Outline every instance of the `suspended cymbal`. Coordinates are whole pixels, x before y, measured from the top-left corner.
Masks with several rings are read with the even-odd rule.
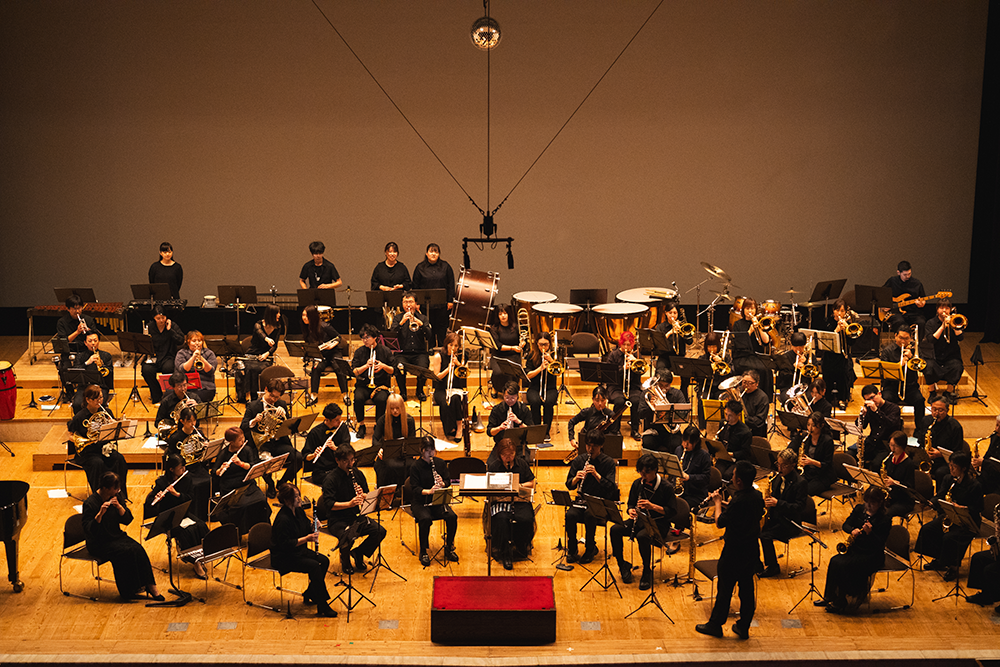
[[[708,290],[712,293],[718,296],[722,300],[732,300],[732,297],[727,293],[722,291],[714,290]]]
[[[785,294],[793,295],[797,294],[801,294],[804,292],[797,291],[793,289],[789,289],[780,293]]]
[[[722,269],[706,262],[701,262],[701,266],[712,275],[725,281],[729,282],[733,279]]]

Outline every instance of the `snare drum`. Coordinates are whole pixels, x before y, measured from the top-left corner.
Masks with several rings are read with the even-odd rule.
[[[761,305],[761,310],[763,314],[777,317],[780,316],[781,309],[781,305],[777,302],[773,300],[766,300]]]
[[[533,312],[533,307],[539,304],[555,302],[558,296],[547,292],[537,291],[522,291],[514,294],[512,299],[514,311],[514,316],[513,321],[517,321],[516,315],[519,310],[523,309],[527,311],[529,315],[529,326],[532,334],[538,333],[539,329],[538,314]]]
[[[318,312],[319,316],[322,321],[328,322],[333,319],[333,311],[332,307],[325,305],[317,305],[316,308]]]
[[[480,329],[484,329],[488,326],[494,300],[498,291],[499,273],[485,272],[462,268],[457,282],[456,297],[456,303],[450,324],[450,330],[456,331],[462,327],[472,327]]]
[[[639,328],[643,318],[647,317],[648,307],[644,305],[629,303],[613,303],[597,305],[593,309],[597,332],[607,343],[617,345],[621,334],[628,330],[634,332]]]
[[[734,304],[729,313],[729,326],[730,330],[736,322],[742,319],[743,304],[747,297],[743,296],[739,296],[734,299]]]
[[[533,329],[533,333],[542,332],[551,332],[557,330],[568,330],[573,334],[578,332],[583,307],[573,304],[551,303],[535,304],[532,309],[536,316],[539,328]]]
[[[649,309],[646,316],[640,324],[640,328],[653,328],[663,320],[666,308],[666,304],[676,298],[676,291],[667,288],[655,287],[643,287],[621,291],[616,296],[616,301],[621,302],[645,305]]]

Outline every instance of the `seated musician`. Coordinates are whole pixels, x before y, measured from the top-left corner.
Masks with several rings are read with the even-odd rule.
[[[911,489],[915,489],[915,477],[916,465],[913,459],[907,454],[907,435],[902,431],[896,431],[889,437],[888,444],[890,452],[880,466],[880,471],[884,470],[883,481],[889,486],[888,497],[886,504],[886,513],[890,519],[896,516],[905,517],[913,511],[915,504],[913,497],[899,484]]]
[[[922,312],[926,302],[923,298],[926,294],[921,281],[913,276],[911,264],[904,260],[897,264],[897,275],[889,278],[882,286],[891,288],[893,300],[895,301],[916,299],[916,302],[905,307],[901,310],[897,308],[891,313],[887,325],[891,331],[895,331],[902,326],[919,326],[921,331],[924,331],[925,319]]]
[[[546,425],[545,441],[550,442],[549,436],[559,392],[558,381],[560,376],[548,372],[547,368],[556,360],[557,352],[552,350],[552,338],[549,333],[543,332],[536,335],[529,352],[525,357],[525,372],[529,379],[526,398],[531,410],[533,423]]]
[[[599,383],[592,391],[592,405],[583,409],[570,419],[567,425],[569,443],[572,449],[578,452],[579,450],[575,430],[578,423],[584,423],[580,433],[588,432],[596,429],[606,433],[618,434],[618,427],[615,422],[613,413],[607,408],[608,396],[606,387]]]
[[[309,585],[303,594],[303,601],[307,604],[317,604],[317,616],[333,618],[338,614],[329,606],[330,597],[324,580],[329,568],[329,557],[309,547],[310,543],[318,544],[319,538],[314,521],[309,518],[302,507],[302,498],[296,486],[290,483],[281,485],[278,497],[281,507],[275,516],[271,533],[270,553],[272,566],[282,575],[292,572],[300,572],[309,575]]]
[[[988,442],[984,453],[977,441],[976,447],[977,451],[974,455],[972,463],[978,472],[979,478],[985,494],[1000,493],[1000,415],[997,416],[993,432],[986,438]]]
[[[214,399],[216,391],[214,374],[217,364],[216,354],[206,347],[204,337],[200,331],[192,330],[185,336],[185,346],[179,349],[175,357],[175,369],[181,370],[186,373],[198,372],[203,387],[190,390],[198,396],[200,402],[209,402]]]
[[[723,342],[722,335],[713,331],[706,335],[703,342],[703,353],[700,358],[707,360],[714,364],[717,364],[724,361],[732,370],[731,351],[727,348],[724,355],[722,348]],[[702,398],[718,399],[720,393],[719,384],[729,377],[731,373],[717,374],[713,372],[712,377],[703,381],[701,392]]]
[[[636,342],[634,334],[630,331],[625,331],[620,335],[617,348],[604,356],[602,362],[617,367],[617,379],[609,388],[609,401],[614,407],[614,413],[621,415],[627,400],[631,403],[630,416],[631,433],[634,440],[640,440],[641,436],[638,407],[642,397],[642,378],[640,374],[630,370],[626,371],[626,367],[631,366],[636,359],[634,352]],[[629,382],[624,382],[627,376]],[[616,420],[620,423],[620,417]]]
[[[164,468],[164,473],[154,483],[152,490],[148,493],[144,503],[144,518],[149,519],[186,502],[191,502],[185,518],[189,520],[186,525],[180,525],[170,530],[170,535],[175,540],[179,553],[200,544],[209,531],[208,527],[204,520],[196,514],[194,493],[195,481],[188,471],[181,456],[172,455],[167,458]],[[204,580],[207,575],[203,564],[187,557],[185,562],[191,563],[196,577]]]
[[[102,474],[93,494],[82,505],[82,523],[88,553],[100,562],[112,562],[114,578],[120,596],[126,601],[138,598],[144,589],[148,599],[163,601],[164,597],[159,594],[148,555],[140,543],[129,536],[122,527],[131,524],[133,516],[127,505],[127,498],[123,496],[124,484],[117,474],[109,471]]]
[[[362,344],[354,353],[351,364],[355,378],[355,388],[354,407],[357,426],[357,438],[362,439],[366,436],[365,411],[366,403],[370,400],[374,401],[376,412],[376,420],[384,415],[391,385],[391,379],[394,368],[393,354],[387,347],[379,342],[378,331],[372,324],[364,324],[360,332]]]
[[[578,491],[578,497],[584,494],[615,501],[619,498],[619,491],[616,480],[616,461],[603,453],[604,433],[598,431],[586,432],[584,444],[586,451],[577,456],[570,465],[566,481],[566,488]],[[596,542],[596,531],[598,519],[592,515],[581,500],[580,505],[574,504],[567,509],[565,516],[567,540],[567,552],[566,559],[568,563],[578,562],[585,564],[592,562],[599,551]],[[580,522],[585,524],[585,549],[582,556],[578,554],[577,526]]]
[[[836,470],[833,465],[834,444],[829,426],[820,413],[814,411],[807,420],[807,430],[805,434],[796,434],[789,443],[789,448],[799,454],[799,466],[803,468],[802,476],[809,496],[815,496],[830,488],[836,480]]]
[[[637,541],[642,565],[640,580],[640,590],[648,590],[652,584],[652,539],[638,515],[640,511],[654,522],[662,538],[666,538],[677,510],[673,484],[658,472],[658,462],[651,454],[642,454],[635,465],[640,476],[632,482],[627,503],[628,519],[622,524],[613,524],[610,528],[612,552],[617,561],[623,584],[633,583],[632,564],[625,560],[623,552],[625,535]]]
[[[497,447],[503,437],[504,431],[511,428],[534,425],[529,406],[519,400],[519,385],[511,380],[504,388],[503,400],[497,403],[491,410],[487,425],[487,434],[494,439],[494,448],[488,458],[487,464],[492,463],[498,456]],[[527,458],[527,451],[518,451],[519,455]]]
[[[302,311],[303,333],[303,338],[306,343],[317,345],[321,351],[322,359],[316,360],[310,371],[310,397],[308,401],[310,406],[316,403],[322,377],[324,373],[334,368],[332,360],[336,358],[343,358],[344,354],[340,336],[333,326],[327,322],[322,321],[319,311],[315,305],[309,305]],[[342,395],[346,397],[348,392],[348,376],[337,374],[338,384]]]
[[[278,484],[294,482],[297,472],[302,468],[302,455],[293,445],[289,436],[275,437],[278,426],[291,415],[289,406],[282,398],[285,391],[285,381],[281,378],[271,378],[267,383],[262,398],[249,402],[240,425],[248,442],[254,445],[258,453],[267,452],[274,458],[287,453],[289,455],[285,463],[284,473]],[[275,498],[277,492],[272,476],[269,472],[264,477],[267,489],[266,493],[269,498]]]
[[[242,375],[242,382],[237,381],[238,391],[237,401],[241,403],[255,399],[260,391],[259,380],[261,372],[274,363],[277,348],[281,338],[286,333],[285,320],[276,304],[266,304],[263,317],[255,323],[246,356],[252,357],[244,361],[244,371]]]
[[[767,394],[759,387],[760,377],[755,370],[744,371],[742,378],[743,390],[742,402],[745,408],[744,420],[754,436],[767,437],[767,420],[770,406]]]
[[[335,453],[338,446],[350,443],[350,434],[349,429],[343,418],[343,412],[340,406],[334,402],[325,406],[322,412],[322,420],[309,431],[301,453],[311,469],[311,480],[313,484],[322,487],[325,477],[337,466]]]
[[[127,479],[128,465],[123,455],[114,447],[108,447],[105,452],[105,442],[98,439],[76,442],[70,441],[68,449],[85,471],[91,490],[96,492],[104,474],[113,471],[122,484],[122,492],[126,500],[128,499]],[[95,421],[94,416],[101,412],[108,424],[115,419],[103,406],[104,401],[102,389],[96,385],[90,385],[83,390],[84,406],[68,424],[68,429],[71,434],[83,438],[88,437],[88,427],[85,422]]]
[[[979,533],[984,498],[981,485],[971,472],[971,455],[964,451],[955,451],[949,459],[949,472],[938,486],[934,503],[939,512],[937,518],[921,526],[914,548],[916,552],[932,558],[922,569],[945,571],[944,579],[949,582],[957,579],[960,565],[966,550]],[[956,523],[945,528],[945,515],[939,504],[940,501],[947,501],[966,509],[975,527],[974,531]]]
[[[398,261],[398,245],[394,242],[389,242],[384,246],[385,260],[377,264],[373,271],[371,279],[371,291],[390,291],[399,290],[408,291],[412,289],[412,284],[409,271],[403,263]]]
[[[163,396],[163,392],[157,376],[161,374],[166,375],[172,375],[175,368],[174,364],[177,351],[184,343],[184,333],[179,326],[167,317],[162,306],[158,304],[153,307],[153,314],[152,321],[148,323],[148,333],[152,340],[153,352],[153,357],[146,359],[142,366],[141,374],[149,389],[151,402],[154,406],[160,403]]]
[[[741,318],[730,327],[731,333],[729,344],[732,354],[734,371],[743,374],[751,370],[757,373],[757,382],[769,402],[773,387],[772,376],[758,356],[768,353],[771,343],[777,336],[773,329],[769,332],[764,332],[758,324],[757,302],[753,299],[745,298],[742,305]]]
[[[693,510],[701,505],[708,496],[708,486],[712,464],[711,456],[704,446],[701,433],[697,427],[692,425],[684,430],[681,443],[674,453],[681,460],[683,476],[679,481],[683,483],[683,491],[680,497],[688,503],[689,507]]]
[[[147,276],[150,284],[167,284],[169,288],[172,299],[180,299],[179,292],[183,282],[183,270],[181,265],[173,259],[173,247],[169,242],[162,242],[159,248],[160,258],[150,265]]]
[[[68,341],[71,354],[83,354],[87,352],[85,345],[85,339],[87,332],[97,330],[96,322],[93,317],[84,313],[84,304],[81,298],[74,294],[66,299],[65,304],[67,311],[57,322],[57,337]]]
[[[369,489],[364,473],[355,467],[355,450],[349,443],[338,447],[335,453],[336,467],[325,479],[320,503],[326,512],[328,531],[339,540],[338,546],[343,574],[368,571],[365,560],[373,555],[386,535],[386,530],[369,516],[360,514],[360,507]],[[355,546],[357,538],[365,538],[361,546]]]
[[[840,409],[846,409],[847,405],[851,399],[851,391],[856,377],[854,371],[850,348],[852,341],[846,334],[846,329],[849,324],[856,323],[858,318],[856,313],[849,309],[844,299],[839,299],[835,302],[832,315],[825,324],[825,330],[841,333],[842,353],[836,353],[827,351],[822,353],[822,373],[828,385],[835,404],[839,405]]]
[[[100,386],[104,395],[106,407],[114,388],[114,371],[112,357],[110,353],[99,349],[99,334],[95,331],[90,331],[86,334],[85,343],[86,351],[76,357],[76,368],[85,370],[90,383]],[[82,409],[84,404],[82,386],[79,391],[75,394],[72,403],[72,407],[74,414]]]
[[[407,456],[399,457],[384,457],[383,446],[386,441],[417,437],[416,423],[413,416],[407,414],[405,400],[398,394],[392,394],[387,400],[386,414],[379,418],[374,429],[371,447],[360,452],[358,457],[362,462],[358,465],[364,465],[372,460],[378,487],[396,484],[400,489],[408,476],[412,458]]]
[[[833,406],[826,398],[826,381],[821,377],[816,377],[810,384],[809,392],[810,396],[809,406],[813,412],[818,412],[825,417],[832,417],[833,411]]]
[[[870,427],[869,435],[865,436],[864,447],[865,460],[857,462],[860,466],[873,470],[877,470],[888,451],[888,440],[893,433],[902,429],[902,419],[899,406],[883,399],[882,394],[875,385],[869,384],[864,386],[861,392],[864,404],[859,415],[857,425],[863,430]],[[857,445],[853,445],[847,449],[857,458]]]
[[[448,330],[449,314],[454,306],[456,287],[456,282],[453,270],[448,262],[440,258],[440,246],[436,243],[429,243],[425,251],[425,259],[416,265],[412,277],[412,286],[413,290],[445,289],[446,304],[430,306],[428,316],[433,333],[433,337],[428,342],[429,347],[444,345],[444,337]]]
[[[301,289],[334,289],[342,285],[342,280],[334,264],[328,260],[324,258],[325,244],[319,240],[309,243],[309,249],[312,259],[304,264],[300,272],[299,285]]]
[[[213,512],[211,519],[223,523],[234,523],[242,534],[247,534],[252,526],[258,523],[270,521],[271,509],[266,497],[260,490],[255,481],[243,482],[248,472],[259,460],[253,445],[248,445],[244,433],[239,427],[233,426],[224,431],[224,438],[227,444],[218,454],[212,467],[215,480],[213,485],[216,496],[222,497],[245,486],[248,487],[235,504],[223,510],[219,509]]]
[[[513,557],[527,558],[534,533],[534,513],[531,501],[515,498],[502,500],[498,499],[491,503],[491,538],[493,551],[499,554],[499,559],[506,570],[513,570]],[[532,490],[535,485],[535,477],[526,459],[516,455],[517,448],[510,439],[503,439],[498,446],[498,457],[488,468],[489,472],[518,474],[519,487]]]
[[[743,407],[740,401],[729,399],[724,406],[724,415],[725,423],[716,435],[716,439],[724,444],[734,461],[716,459],[716,465],[725,480],[732,479],[735,463],[739,461],[746,461],[752,464],[754,460],[752,449],[752,434],[749,428],[741,419]]]
[[[434,520],[443,520],[445,524],[445,556],[448,561],[459,563],[459,558],[454,546],[457,529],[458,517],[449,505],[431,504],[434,492],[451,486],[447,462],[437,457],[433,438],[427,437],[422,445],[420,458],[411,466],[409,479],[412,492],[411,510],[418,525],[420,563],[425,567],[430,566],[430,557],[428,553],[430,528]]]
[[[887,400],[898,405],[911,405],[914,410],[914,422],[919,421],[925,414],[925,400],[919,385],[919,372],[907,370],[905,374],[905,386],[901,389],[899,380],[885,379],[882,384],[882,393]],[[913,341],[910,330],[904,326],[894,332],[894,341],[887,344],[880,349],[879,360],[886,362],[904,364],[914,357]]]
[[[655,414],[650,402],[653,395],[657,394],[671,404],[682,404],[687,402],[685,395],[680,389],[672,387],[673,374],[668,368],[656,370],[656,384],[648,390],[643,392],[642,402],[638,409],[643,424],[642,443],[642,448],[660,451],[673,452],[681,443],[681,426],[654,423]]]
[[[1000,560],[997,556],[997,545],[993,544],[985,550],[972,555],[970,562],[967,587],[980,590],[979,592],[965,597],[968,602],[983,606],[990,605],[1000,601]],[[994,613],[1000,613],[1000,604]],[[989,514],[989,508],[985,509]],[[994,509],[994,519],[996,518]]]
[[[970,447],[964,439],[964,430],[960,422],[948,414],[950,404],[943,395],[939,394],[930,399],[930,414],[917,422],[913,435],[924,448],[931,464],[931,475],[939,486],[949,470],[947,455],[939,450],[943,449],[952,452],[962,451],[970,453]]]
[[[194,516],[207,520],[211,490],[211,477],[206,464],[200,458],[204,453],[203,449],[209,440],[197,429],[197,421],[194,409],[184,408],[180,411],[178,426],[167,439],[167,446],[164,456],[164,469],[168,468],[169,460],[173,457],[186,462],[185,450],[191,445],[195,445],[197,454],[188,453],[192,462],[186,466],[185,488],[191,492],[193,502],[190,510]]]
[[[767,514],[766,520],[760,533],[760,540],[764,566],[764,570],[759,576],[763,578],[776,576],[780,573],[773,541],[778,540],[787,540],[799,534],[800,529],[793,525],[792,521],[799,523],[806,522],[815,523],[815,510],[809,511],[807,484],[798,474],[798,456],[794,450],[786,449],[779,452],[777,459],[778,472],[770,478],[770,493],[765,495],[764,502]]]
[[[678,301],[672,300],[664,305],[664,321],[656,325],[653,329],[665,334],[668,346],[668,351],[657,356],[655,366],[657,370],[664,369],[671,369],[670,356],[686,357],[687,344],[693,341],[693,336],[686,337],[682,335],[681,326],[683,322],[680,317],[680,307]],[[688,396],[688,387],[691,381],[691,377],[682,377],[680,389],[683,396]]]
[[[435,337],[429,322],[429,318],[419,313],[414,294],[406,291],[402,299],[402,312],[395,315],[389,330],[398,338],[400,350],[396,355],[396,361],[424,368],[429,368],[428,351]],[[407,400],[406,372],[397,366],[395,373],[398,388],[403,400]],[[424,391],[426,379],[421,377],[417,379],[416,399],[423,401],[426,397]]]
[[[932,395],[936,393],[936,384],[941,381],[948,383],[944,395],[954,405],[957,400],[955,389],[962,376],[964,369],[961,353],[960,344],[964,337],[964,326],[956,327],[952,322],[954,315],[954,309],[950,300],[942,299],[938,304],[936,317],[927,321],[921,354],[925,359],[927,365],[923,372],[926,384],[931,387]]]
[[[777,375],[776,389],[780,392],[779,401],[783,405],[787,399],[787,390],[797,383],[807,381],[807,378],[801,377],[801,371],[803,367],[809,360],[809,354],[807,350],[807,340],[805,334],[794,332],[789,339],[789,348],[780,354],[793,366],[793,371],[780,371]]]
[[[846,535],[846,551],[832,557],[829,561],[823,598],[815,601],[814,606],[825,606],[828,612],[841,613],[847,609],[855,607],[868,596],[870,585],[870,577],[885,565],[885,547],[891,527],[891,519],[884,509],[885,493],[881,487],[869,486],[864,492],[863,503],[857,504],[843,524],[842,529]]]
[[[456,442],[462,439],[458,434],[459,421],[463,418],[462,406],[468,379],[458,376],[456,369],[462,366],[462,360],[460,353],[460,334],[453,332],[447,332],[444,346],[436,352],[430,361],[430,370],[435,374],[434,389],[434,402],[438,407],[445,437]]]
[[[489,328],[497,347],[491,356],[505,359],[515,363],[520,363],[521,353],[528,341],[521,342],[517,322],[512,319],[510,304],[501,304],[496,307],[497,323]],[[494,371],[491,374],[490,381],[495,398],[502,396],[506,382],[516,380],[515,376]]]
[[[183,370],[175,370],[167,381],[172,391],[163,397],[158,408],[154,424],[161,429],[165,426],[175,426],[177,422],[178,406],[182,408],[192,406],[199,402],[198,396],[193,392],[188,392],[188,379]]]

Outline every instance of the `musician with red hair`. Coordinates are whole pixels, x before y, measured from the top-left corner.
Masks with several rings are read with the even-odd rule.
[[[627,400],[631,403],[630,414],[630,425],[633,440],[641,440],[641,436],[639,408],[642,398],[642,377],[639,373],[628,371],[628,383],[625,382],[626,370],[635,360],[637,354],[635,350],[636,342],[634,334],[630,331],[625,331],[620,335],[617,348],[604,356],[601,362],[614,365],[618,369],[617,379],[608,389],[609,393],[608,400],[612,404],[614,413],[620,413]],[[620,424],[620,418],[614,423],[617,428]]]

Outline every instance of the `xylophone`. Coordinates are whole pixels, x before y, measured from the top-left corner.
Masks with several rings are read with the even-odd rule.
[[[124,304],[120,302],[94,302],[85,304],[83,313],[92,316],[96,323],[115,332],[122,331],[124,327]],[[33,346],[33,317],[62,317],[68,309],[62,304],[35,306],[26,310],[29,321],[28,350],[31,365],[37,359]],[[43,340],[42,348],[44,354],[45,345]]]

